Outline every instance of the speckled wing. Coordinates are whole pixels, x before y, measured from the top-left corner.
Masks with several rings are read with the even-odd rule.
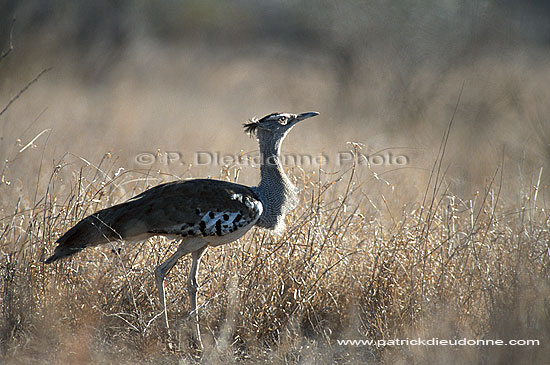
[[[187,236],[221,236],[232,233],[257,221],[263,210],[263,206],[253,190],[246,186],[223,181],[206,179],[198,179],[184,182],[169,183],[155,187],[134,198],[131,202],[135,204],[143,204],[141,215],[146,216],[146,222],[149,233]]]
[[[203,237],[213,244],[232,241],[246,232],[261,216],[263,209],[262,203],[251,188],[230,182],[207,179],[191,180],[161,184],[146,191],[124,203],[101,210],[83,219],[57,240],[58,245],[54,253],[46,262],[53,262],[63,257],[71,255],[87,247],[96,245],[119,239],[135,239],[144,238],[156,234]]]

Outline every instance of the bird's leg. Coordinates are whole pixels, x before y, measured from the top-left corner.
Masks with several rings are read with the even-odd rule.
[[[186,239],[181,242],[176,252],[166,260],[166,261],[156,268],[155,273],[156,282],[159,294],[159,298],[164,319],[164,324],[167,330],[169,327],[166,306],[166,302],[164,286],[164,278],[180,258],[186,254],[199,250],[207,244],[203,239]]]
[[[175,264],[182,256],[186,254],[185,250],[182,250],[178,249],[172,256],[162,264],[156,268],[155,273],[156,284],[158,289],[161,307],[163,314],[164,320],[164,324],[167,330],[169,328],[167,312],[166,307],[166,302],[164,286],[164,279],[168,272],[172,269]]]
[[[205,246],[197,250],[192,253],[192,264],[189,275],[188,280],[188,289],[190,298],[191,310],[191,315],[194,320],[193,329],[193,340],[196,346],[200,349],[202,349],[202,342],[200,333],[199,320],[197,305],[197,292],[198,288],[197,279],[197,275],[200,262],[202,256],[206,250],[207,246]]]

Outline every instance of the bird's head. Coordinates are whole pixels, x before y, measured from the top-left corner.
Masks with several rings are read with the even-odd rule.
[[[298,123],[303,120],[319,115],[319,112],[307,112],[299,114],[285,113],[272,113],[260,119],[253,118],[247,123],[243,125],[246,133],[250,135],[256,135],[261,144],[264,141],[281,141],[292,128]]]

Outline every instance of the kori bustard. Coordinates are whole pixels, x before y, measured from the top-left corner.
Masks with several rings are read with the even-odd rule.
[[[198,179],[165,183],[149,189],[124,203],[101,210],[83,219],[59,238],[53,255],[47,259],[46,264],[71,255],[87,247],[118,240],[140,240],[156,235],[163,235],[181,240],[176,252],[154,270],[165,327],[169,328],[164,287],[164,278],[182,256],[191,253],[192,263],[188,279],[188,287],[193,321],[193,339],[198,347],[202,348],[197,307],[197,274],[201,258],[208,246],[217,246],[237,240],[254,226],[272,230],[281,228],[286,213],[296,205],[297,191],[283,170],[280,155],[281,144],[286,135],[298,122],[319,115],[316,111],[301,114],[273,113],[258,120],[254,119],[243,125],[248,134],[256,136],[259,144],[261,164],[261,180],[257,186],[251,187],[229,182],[209,179]]]

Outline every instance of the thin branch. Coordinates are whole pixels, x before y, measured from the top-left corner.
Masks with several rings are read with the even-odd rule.
[[[18,151],[18,153],[22,153],[24,151],[28,148],[34,145],[34,142],[44,134],[51,131],[51,128],[44,130],[37,135],[29,142],[23,147]]]
[[[10,100],[4,108],[0,112],[0,116],[2,116],[6,110],[10,107],[12,103],[16,101],[22,94],[28,90],[31,85],[38,81],[41,76],[52,69],[54,67],[50,67],[45,69],[44,69],[32,80],[24,87],[13,97]]]

